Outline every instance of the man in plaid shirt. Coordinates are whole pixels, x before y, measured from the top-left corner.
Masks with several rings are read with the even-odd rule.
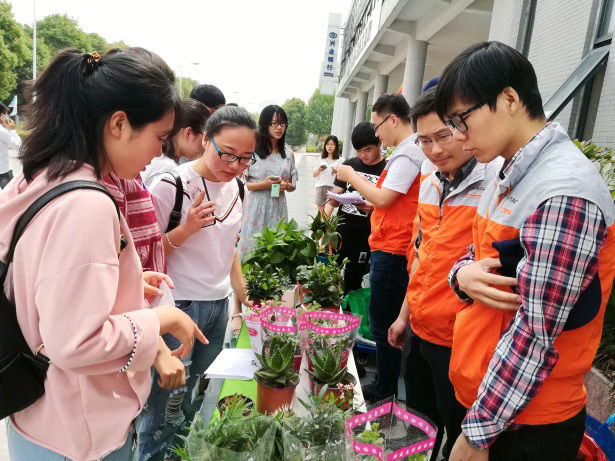
[[[473,244],[449,273],[449,283],[468,306],[457,314],[449,374],[458,400],[468,409],[460,434],[450,455],[449,461],[498,460],[574,460],[584,433],[586,395],[582,375],[590,368],[599,342],[605,308],[615,272],[614,205],[607,188],[594,167],[571,142],[562,126],[546,122],[534,71],[528,60],[515,50],[497,41],[472,45],[451,62],[444,71],[437,93],[438,113],[454,132],[454,137],[483,164],[501,155],[506,161],[496,180],[485,190],[474,221]]]

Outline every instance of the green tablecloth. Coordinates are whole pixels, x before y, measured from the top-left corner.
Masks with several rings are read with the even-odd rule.
[[[236,380],[226,379],[224,381],[219,394],[219,399],[232,394],[242,394],[251,399],[256,403],[257,386],[255,380]],[[244,321],[237,339],[236,348],[250,348],[251,346],[248,332]],[[219,418],[219,413],[217,409],[213,414],[212,419]]]

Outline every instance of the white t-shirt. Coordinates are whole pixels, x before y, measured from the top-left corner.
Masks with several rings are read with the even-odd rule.
[[[158,156],[160,157],[155,157],[146,167],[145,171],[141,172],[142,181],[148,189],[154,185],[154,183],[159,181],[163,175],[161,173],[165,170],[174,169],[178,164],[174,160],[164,155]]]
[[[4,126],[0,125],[0,175],[8,172],[11,170],[9,161],[8,152],[9,149],[18,149],[21,145],[21,139],[15,130],[7,130]]]
[[[411,154],[414,157],[422,157],[424,160],[424,155],[421,150],[414,142],[416,135],[412,135],[401,142],[395,149],[387,161],[390,161],[397,156],[401,156],[392,163],[382,184],[381,187],[398,192],[402,194],[406,194],[420,172],[419,166],[406,156],[399,155],[403,152]]]
[[[336,169],[343,164],[344,160],[343,158],[339,158],[334,160],[329,161],[327,158],[323,159],[321,158],[318,166],[324,165],[326,168],[321,171],[319,175],[315,177],[315,187],[326,186],[333,186],[336,177],[332,170],[332,167]]]
[[[235,246],[241,226],[242,206],[237,181],[223,182],[211,182],[200,177],[192,168],[193,161],[175,167],[183,182],[184,195],[181,222],[185,221],[191,203],[190,194],[196,195],[197,191],[206,190],[205,201],[209,195],[209,200],[215,202],[215,224],[203,228],[191,236],[181,245],[167,256],[167,273],[173,280],[175,288],[172,292],[175,300],[216,300],[225,298],[230,292],[230,272],[234,258]],[[155,182],[151,188],[155,210],[161,234],[166,232],[170,214],[174,206],[176,189],[175,183],[170,174],[163,174],[161,180]]]

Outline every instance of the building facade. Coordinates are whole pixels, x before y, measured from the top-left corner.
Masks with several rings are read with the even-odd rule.
[[[523,52],[535,67],[547,117],[562,124],[573,138],[589,140],[608,147],[615,147],[615,55],[611,38],[615,21],[614,0],[354,0],[349,14],[343,26],[343,40],[332,128],[332,133],[344,140],[344,157],[352,155],[350,134],[355,124],[366,119],[366,110],[381,94],[401,91],[411,105],[425,82],[441,73],[450,60],[469,45],[486,40],[499,40]]]

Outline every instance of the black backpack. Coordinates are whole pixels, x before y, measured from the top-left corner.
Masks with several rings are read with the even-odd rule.
[[[173,230],[180,224],[181,218],[181,213],[183,202],[183,183],[179,173],[173,169],[165,172],[171,174],[175,182],[176,190],[175,201],[173,209],[170,214],[169,222],[166,231],[167,233]],[[245,193],[245,185],[240,179],[236,177],[239,190],[239,195],[242,202],[243,202]]]
[[[5,263],[0,262],[0,419],[27,408],[44,394],[44,382],[49,364],[49,359],[38,351],[32,352],[27,344],[17,321],[16,308],[13,302],[9,301],[3,289],[9,266],[12,260],[17,242],[30,222],[42,208],[57,197],[71,191],[79,189],[94,189],[106,194],[114,202],[119,218],[120,212],[118,206],[112,196],[104,187],[97,183],[83,180],[77,180],[60,184],[44,194],[31,204],[21,216],[16,224]]]

